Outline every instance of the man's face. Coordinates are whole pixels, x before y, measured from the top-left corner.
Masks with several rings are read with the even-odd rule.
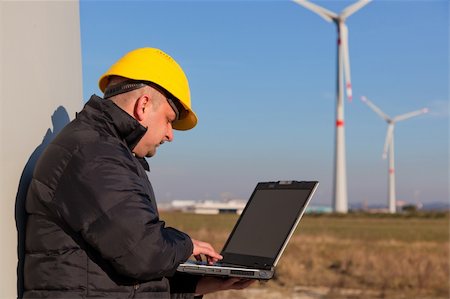
[[[145,134],[134,149],[135,154],[140,157],[150,157],[155,155],[158,146],[167,141],[169,142],[173,140],[173,132],[172,123],[175,119],[176,115],[172,108],[167,101],[167,99],[162,94],[158,93],[153,95],[153,97],[143,111],[143,117],[140,123],[148,129]]]

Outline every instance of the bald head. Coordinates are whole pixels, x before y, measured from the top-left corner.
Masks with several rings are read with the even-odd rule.
[[[153,88],[149,86],[145,85],[143,87],[123,93],[112,96],[108,98],[110,100],[129,114],[134,117],[137,102],[141,97],[149,97],[148,100],[152,102],[152,106],[155,110],[160,104],[162,99],[160,92]],[[118,76],[110,76],[108,84],[106,90],[109,88],[119,84],[130,79]]]

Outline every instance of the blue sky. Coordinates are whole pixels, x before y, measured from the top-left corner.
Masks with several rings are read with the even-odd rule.
[[[198,127],[186,132],[176,132],[174,141],[159,148],[158,154],[149,160],[151,167],[150,177],[159,202],[177,199],[198,199],[248,198],[258,181],[295,179],[300,180],[319,180],[321,184],[314,199],[315,204],[331,204],[333,174],[336,68],[336,27],[310,11],[290,1],[80,1],[83,66],[83,92],[85,101],[94,93],[99,94],[97,80],[110,65],[128,51],[141,47],[156,47],[165,51],[177,60],[189,77],[193,106],[199,118]],[[429,202],[448,200],[449,167],[449,73],[449,1],[374,1],[348,18],[349,46],[354,100],[345,102],[348,195],[350,203],[366,201],[373,204],[387,203],[387,161],[381,158],[387,124],[358,99],[364,94],[389,115],[393,116],[426,107],[430,109],[429,114],[398,123],[395,130],[397,200]],[[353,1],[314,1],[333,12],[340,12]]]

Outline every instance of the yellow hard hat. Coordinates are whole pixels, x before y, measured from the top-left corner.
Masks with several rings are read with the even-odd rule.
[[[181,113],[178,119],[173,122],[173,128],[179,130],[188,130],[194,127],[197,123],[197,117],[191,107],[190,91],[188,81],[185,74],[182,69],[174,59],[164,52],[155,48],[139,48],[126,54],[110,67],[108,71],[99,78],[99,88],[104,93],[109,81],[109,77],[115,75],[138,81],[146,81],[151,82],[161,87],[183,106],[185,112]]]

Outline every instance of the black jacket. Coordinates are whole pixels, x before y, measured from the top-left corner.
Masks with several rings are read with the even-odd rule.
[[[24,298],[91,298],[95,297],[118,298],[155,298],[192,297],[198,278],[174,273],[178,264],[185,261],[192,253],[193,245],[189,236],[175,229],[166,227],[159,217],[153,191],[145,170],[148,166],[145,160],[136,158],[131,150],[147,131],[137,121],[111,101],[93,96],[74,120],[68,124],[47,148],[37,163],[26,199],[27,220],[24,274]]]

